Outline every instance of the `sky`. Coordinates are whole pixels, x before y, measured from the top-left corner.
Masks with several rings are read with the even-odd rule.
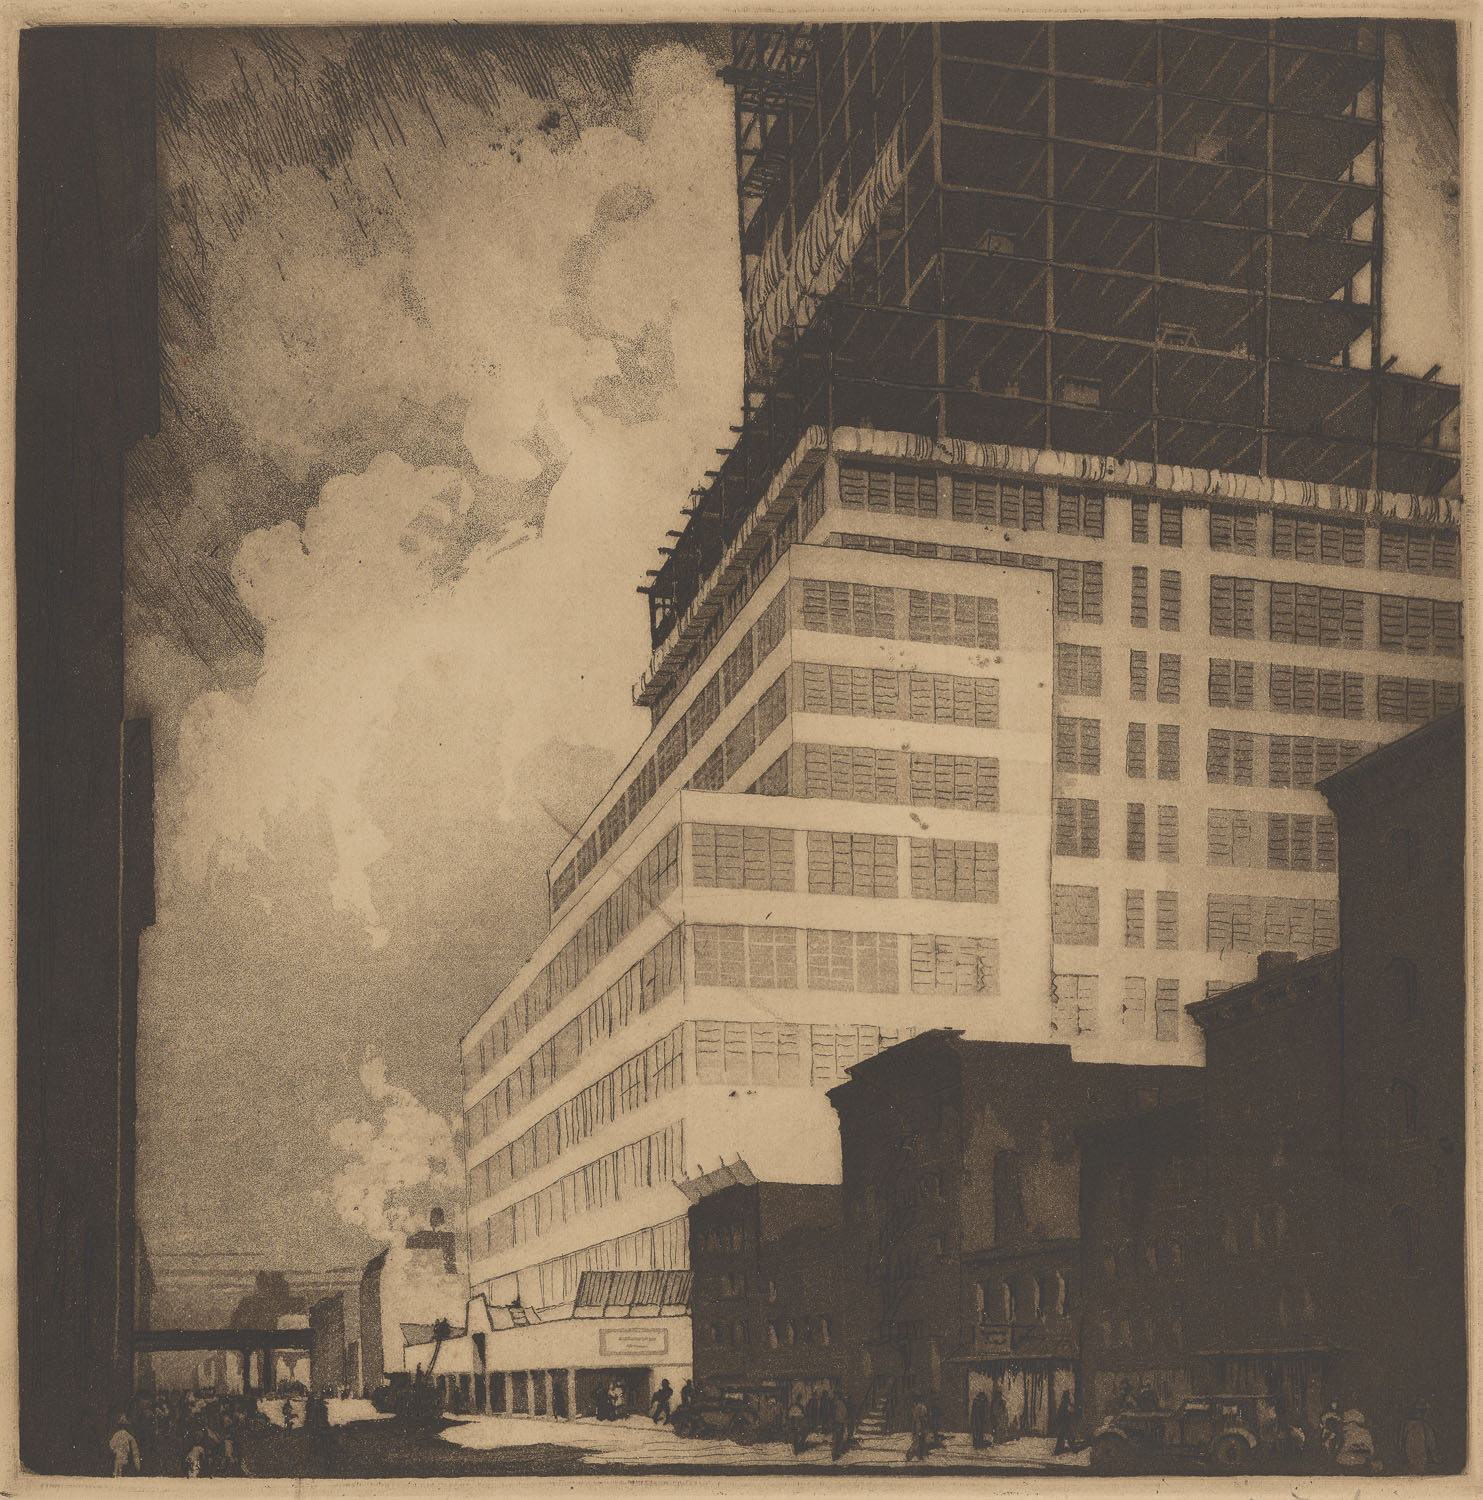
[[[435,1202],[459,1213],[457,1041],[545,934],[546,867],[641,741],[648,723],[629,695],[648,657],[646,607],[635,589],[740,411],[741,335],[729,92],[714,75],[725,40],[709,28],[492,28],[171,33],[160,38],[162,432],[131,455],[127,593],[129,711],[155,719],[157,918],[142,951],[139,1213],[179,1319],[216,1317],[228,1308],[180,1252],[234,1252],[253,1265],[319,1269],[357,1265]],[[1386,163],[1399,197],[1389,213],[1388,342],[1404,369],[1459,368],[1455,103],[1433,35],[1393,59]]]

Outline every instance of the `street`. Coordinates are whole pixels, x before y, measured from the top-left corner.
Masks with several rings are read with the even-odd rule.
[[[921,1465],[904,1463],[907,1434],[868,1437],[855,1445],[837,1465],[831,1462],[827,1439],[816,1434],[800,1456],[784,1441],[742,1445],[726,1439],[686,1439],[637,1415],[618,1422],[482,1416],[448,1419],[439,1433],[416,1433],[372,1412],[367,1401],[330,1401],[332,1429],[329,1439],[275,1425],[245,1440],[245,1457],[254,1477],[447,1477],[521,1474],[563,1476],[600,1471],[688,1474],[718,1470],[746,1474],[816,1470],[909,1472],[921,1467],[944,1473],[994,1472],[1021,1474],[1086,1470],[1086,1453],[1054,1456],[1052,1439],[1031,1437],[975,1452],[967,1435],[948,1434]]]

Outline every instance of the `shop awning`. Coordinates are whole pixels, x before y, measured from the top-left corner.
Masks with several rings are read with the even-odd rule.
[[[680,1315],[688,1312],[692,1278],[690,1270],[586,1271],[582,1273],[573,1308],[572,1317],[602,1317]]]

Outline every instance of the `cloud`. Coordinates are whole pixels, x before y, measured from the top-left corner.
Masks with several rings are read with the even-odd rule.
[[[629,693],[647,658],[647,617],[634,588],[740,406],[740,337],[728,95],[699,54],[676,46],[640,59],[631,105],[550,133],[521,105],[502,123],[451,107],[439,116],[447,147],[418,140],[382,165],[368,143],[350,164],[361,190],[327,210],[327,184],[296,168],[208,261],[201,360],[185,367],[186,403],[214,437],[151,467],[152,503],[218,570],[260,651],[197,655],[135,610],[129,673],[134,708],[158,716],[158,923],[146,942],[141,1058],[142,1208],[165,1232],[201,1220],[304,1256],[354,1253],[341,1198],[358,1226],[383,1228],[372,1188],[324,1197],[349,1148],[364,1178],[386,1142],[349,1125],[361,1095],[355,1063],[367,1045],[432,1113],[457,1109],[457,1038],[544,934],[546,867],[647,729]]]
[[[462,1163],[452,1124],[444,1116],[426,1108],[411,1091],[388,1082],[384,1058],[372,1055],[363,1062],[358,1075],[367,1098],[380,1109],[380,1123],[357,1116],[340,1120],[330,1131],[330,1141],[348,1159],[334,1178],[328,1197],[340,1218],[379,1242],[388,1242],[425,1222],[430,1207],[456,1208],[462,1197]]]

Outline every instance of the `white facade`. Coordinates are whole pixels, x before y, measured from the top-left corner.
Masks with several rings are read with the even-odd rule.
[[[805,1181],[837,1177],[837,1128],[825,1094],[853,1061],[923,1027],[955,1026],[980,1039],[1071,1040],[1078,1056],[1135,1062],[1200,1060],[1182,1005],[1253,975],[1259,950],[1319,951],[1336,943],[1336,848],[1314,779],[1451,704],[1462,674],[1452,503],[1213,474],[846,431],[799,449],[663,648],[640,690],[657,715],[650,737],[553,867],[550,936],[464,1039],[473,1289],[557,1317],[575,1298],[583,1271],[688,1265],[683,1198],[672,1182],[742,1155],[762,1179]]]

